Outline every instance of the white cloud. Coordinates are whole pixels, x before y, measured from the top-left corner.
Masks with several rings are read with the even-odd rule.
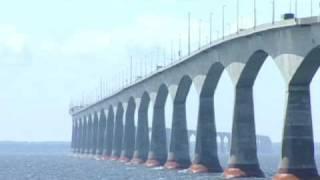
[[[110,37],[109,33],[104,31],[98,30],[84,30],[86,31],[81,31],[74,34],[64,42],[63,43],[61,47],[61,51],[63,54],[70,55],[76,55],[91,54],[100,53],[106,51],[109,47],[111,43],[110,42]]]
[[[11,25],[0,25],[0,62],[6,64],[20,64],[24,62],[25,62],[26,58],[28,58],[27,45],[27,36],[24,34],[18,31],[15,26]]]
[[[82,59],[88,58],[91,60],[95,58],[102,59],[119,59],[115,61],[109,63],[121,62],[125,62],[129,55],[133,55],[137,58],[144,56],[150,57],[150,54],[154,54],[155,49],[162,49],[161,51],[167,50],[167,54],[170,50],[170,43],[173,39],[177,48],[178,36],[180,31],[182,40],[186,38],[185,25],[183,20],[166,16],[148,15],[150,16],[145,15],[137,17],[133,22],[120,27],[116,27],[110,30],[100,29],[79,29],[70,35],[66,35],[63,40],[52,39],[42,40],[39,44],[37,49],[42,55],[47,55],[56,57],[61,60]]]
[[[1,45],[6,47],[17,53],[21,53],[23,50],[26,44],[26,36],[23,34],[17,31],[15,27],[11,25],[0,25],[0,41]]]

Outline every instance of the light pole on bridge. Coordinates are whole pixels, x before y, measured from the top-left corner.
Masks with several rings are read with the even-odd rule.
[[[170,43],[171,47],[171,63],[173,63],[174,57],[173,56],[174,52],[173,47],[173,41],[171,39],[171,45]],[[190,52],[189,53],[190,55]]]
[[[130,57],[130,83],[132,83],[133,79],[133,59],[131,55]]]
[[[313,15],[313,0],[310,0],[310,13],[312,17]]]
[[[257,17],[256,6],[256,0],[254,0],[254,28],[256,28],[257,21]]]
[[[210,35],[209,37],[210,41],[210,45],[212,42],[212,25],[213,13],[210,13],[210,19],[209,17],[210,23]]]
[[[313,0],[311,0],[310,5],[311,3],[311,10],[310,8],[311,12],[311,16],[313,16]]]
[[[237,34],[239,31],[239,0],[237,0],[236,4],[237,3],[236,5],[237,7],[236,13],[237,11]]]
[[[299,16],[298,15],[298,2],[299,1],[295,0],[295,17]]]
[[[276,23],[275,22],[275,0],[272,0],[272,24]]]
[[[199,19],[199,43],[198,41],[199,45],[198,43],[199,47],[198,47],[200,50],[201,46],[201,27],[202,21],[203,20]]]
[[[224,20],[225,16],[224,18],[225,13],[225,9],[226,5],[223,5],[222,8],[222,38],[223,40],[225,35],[224,32],[225,18]]]
[[[182,47],[181,42],[181,34],[179,34],[178,47],[178,52],[179,60],[182,55],[182,49],[181,45]]]
[[[188,16],[188,55],[190,55],[191,51],[191,43],[190,45],[191,41],[190,43],[191,39],[191,32],[190,34],[191,26],[191,21],[190,23],[191,19],[191,14],[189,11]]]

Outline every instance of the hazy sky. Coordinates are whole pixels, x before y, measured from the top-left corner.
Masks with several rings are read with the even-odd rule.
[[[236,19],[235,0],[224,1],[208,0],[122,0],[117,1],[99,0],[32,0],[25,1],[15,0],[6,1],[2,0],[0,4],[0,115],[0,140],[19,140],[36,141],[59,140],[68,141],[71,135],[71,119],[68,113],[70,100],[79,101],[83,98],[92,100],[102,79],[110,88],[118,85],[119,78],[128,72],[129,57],[133,55],[134,63],[134,75],[145,71],[144,65],[148,64],[148,72],[151,65],[169,63],[171,55],[171,43],[176,53],[181,38],[182,53],[186,53],[187,13],[191,11],[192,21],[192,50],[198,47],[199,21],[201,21],[201,44],[207,43],[209,36],[209,13],[213,12],[213,39],[221,35],[221,11],[222,3],[226,4],[226,33],[233,32],[236,26]],[[268,60],[264,66],[255,85],[256,123],[258,133],[271,136],[273,140],[279,141],[282,133],[284,97],[284,83],[272,60]],[[225,72],[216,94],[216,111],[218,131],[230,131],[232,115],[233,87]],[[253,22],[253,0],[240,0],[240,28],[250,27]],[[270,22],[272,13],[271,1],[257,0],[258,6],[258,24]],[[188,125],[191,129],[195,127],[197,109],[197,99],[193,88],[188,99]],[[290,11],[289,0],[276,0],[276,17],[279,21],[280,14]],[[298,0],[298,16],[310,16],[310,0]],[[312,86],[313,97],[312,102],[315,107],[320,107],[320,80],[315,80]],[[319,111],[315,109],[314,114],[315,130],[319,133],[320,119]],[[313,0],[313,14],[319,14],[319,1]],[[170,123],[170,111],[168,110],[168,124]],[[291,8],[294,12],[294,3]],[[320,135],[315,134],[318,140]]]

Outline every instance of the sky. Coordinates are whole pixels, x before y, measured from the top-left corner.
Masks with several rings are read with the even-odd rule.
[[[188,12],[191,12],[191,42],[193,50],[197,49],[199,45],[203,45],[209,41],[209,17],[212,12],[213,31],[212,40],[222,36],[222,6],[226,4],[225,13],[225,34],[233,33],[236,29],[236,0],[219,1],[215,0],[122,0],[115,1],[105,0],[32,0],[25,1],[15,0],[8,1],[0,0],[0,117],[0,140],[21,141],[69,141],[71,136],[71,118],[68,112],[70,103],[89,103],[95,101],[98,93],[105,96],[113,90],[119,88],[122,82],[129,78],[129,67],[130,57],[133,57],[133,71],[134,77],[145,74],[155,69],[156,65],[165,65],[178,57],[177,53],[180,48],[183,55],[187,53],[187,22]],[[255,91],[256,126],[258,134],[268,135],[275,141],[281,141],[283,122],[285,84],[272,59],[268,59],[262,68],[254,87]],[[218,131],[230,131],[232,121],[233,85],[225,71],[220,82],[215,96],[216,118]],[[240,0],[239,23],[241,28],[251,27],[253,23],[253,0]],[[320,115],[316,108],[320,106],[320,98],[319,75],[316,75],[312,87],[312,96],[314,123],[314,129],[319,132],[320,122]],[[257,24],[271,23],[272,18],[272,1],[257,0]],[[188,128],[194,129],[196,124],[198,99],[193,86],[187,101],[188,117]],[[311,1],[305,0],[298,0],[298,17],[311,16]],[[290,11],[290,0],[276,0],[276,20],[280,20],[280,15]],[[167,127],[171,120],[172,102],[167,103]],[[319,15],[319,1],[313,0],[313,15]],[[295,11],[294,1],[292,1],[291,11]],[[315,134],[315,138],[320,141],[320,135]]]

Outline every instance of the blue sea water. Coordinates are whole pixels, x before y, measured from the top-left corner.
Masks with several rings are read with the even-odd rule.
[[[129,166],[118,162],[104,161],[99,161],[91,159],[74,157],[70,152],[70,148],[68,143],[0,143],[0,180],[168,180],[192,180],[223,179],[220,174],[206,174],[196,175],[188,173],[184,170],[180,171],[169,171],[161,168],[149,169],[142,166]],[[279,157],[274,155],[273,155],[259,157],[262,169],[263,169],[267,177],[262,179],[270,179],[276,173]],[[226,166],[227,157],[225,157],[220,159],[223,166]]]

